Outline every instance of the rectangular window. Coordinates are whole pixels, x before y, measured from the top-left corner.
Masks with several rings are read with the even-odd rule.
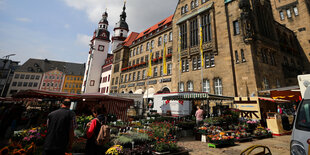
[[[207,92],[210,93],[210,84],[209,80],[205,80],[207,79],[203,80],[203,92]]]
[[[190,21],[190,45],[191,47],[199,45],[198,44],[198,24],[197,19],[192,19],[194,20]]]
[[[179,92],[184,92],[184,83],[182,82],[180,83],[179,84]]]
[[[138,71],[137,74],[137,80],[140,80],[140,71]]]
[[[124,80],[124,76],[122,74],[121,77],[121,83],[125,82],[122,80]]]
[[[20,76],[20,74],[15,74],[15,77],[13,78],[18,79]]]
[[[204,15],[203,15],[201,19],[202,23],[201,25],[202,25],[203,41],[204,42],[210,42],[212,40],[211,23],[211,18],[209,13]]]
[[[16,86],[21,87],[22,86],[22,82],[18,82],[18,85]]]
[[[294,8],[293,6],[293,10],[296,17],[297,16],[299,15],[297,6],[296,6]]]
[[[234,35],[239,35],[240,33],[239,23],[237,19],[236,21],[233,21],[234,33]]]
[[[134,72],[133,75],[133,81],[137,80],[136,79],[136,72]]]
[[[168,50],[167,54],[172,54],[172,48],[168,48]]]
[[[181,49],[183,50],[187,48],[187,23],[186,22],[180,25],[180,30],[181,32],[180,31],[181,37]]]
[[[111,85],[114,85],[114,78],[112,78]]]
[[[210,57],[210,64],[212,68],[213,66],[214,68],[215,64],[214,54],[211,54]]]
[[[210,58],[208,53],[205,53],[205,59],[204,57],[205,61],[205,68],[209,68],[210,66],[210,59],[208,58]]]
[[[148,63],[149,57],[149,55],[146,55],[145,58],[145,62]]]
[[[188,73],[189,69],[189,63],[187,58],[186,60],[186,70]]]
[[[35,75],[31,75],[30,79],[35,79]]]
[[[40,77],[38,74],[35,79],[37,80],[41,78]]]
[[[16,86],[17,84],[17,82],[13,82],[12,85],[12,86]]]
[[[157,77],[158,73],[158,68],[156,67],[154,67],[154,72],[153,77]]]
[[[287,18],[291,18],[292,17],[291,12],[291,10],[289,9],[286,10],[287,14]]]
[[[236,63],[239,63],[239,59],[238,52],[239,51],[235,50],[235,59]]]
[[[118,83],[118,79],[120,78],[116,77],[115,81],[115,85],[119,84]]]
[[[33,86],[33,82],[29,82],[28,87],[32,87]]]
[[[160,76],[164,75],[163,74],[163,66],[160,66]]]
[[[155,58],[159,58],[159,52],[158,50],[155,54]]]
[[[145,79],[146,77],[146,70],[143,70],[142,74],[142,78]]]
[[[244,56],[244,51],[245,50],[241,49],[241,56],[242,62],[246,62],[245,55]]]
[[[25,77],[25,75],[23,74],[21,74],[20,79],[24,79]]]
[[[222,95],[222,83],[221,79],[217,78],[215,79],[214,80],[214,87],[215,95]]]
[[[132,81],[131,80],[131,72],[128,76],[128,82]]]
[[[192,64],[193,70],[196,70],[197,68],[197,66],[196,57],[193,57]]]
[[[172,64],[168,64],[167,69],[167,74],[170,75],[171,75],[172,71]]]
[[[47,83],[43,83],[43,86],[47,85],[45,84]],[[67,86],[66,85],[66,87],[67,87]]]
[[[95,80],[91,80],[90,82],[90,86],[94,86],[95,82]],[[70,83],[69,88],[71,88],[71,84]]]
[[[141,63],[144,61],[144,57],[141,57],[141,61],[140,59]]]
[[[284,19],[284,15],[283,11],[281,11],[279,12],[280,16],[280,20],[284,20],[285,18]]]
[[[139,64],[140,62],[139,63],[140,59],[138,59],[140,58],[136,59],[136,63]]]
[[[23,87],[27,87],[28,86],[28,82],[24,82],[23,85]]]

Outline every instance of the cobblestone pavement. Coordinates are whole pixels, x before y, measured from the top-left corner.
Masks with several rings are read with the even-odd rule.
[[[290,146],[290,140],[291,136],[289,135],[285,135],[287,136],[283,136],[277,137],[258,140],[254,140],[250,142],[236,143],[236,145],[234,146],[223,148],[208,148],[207,143],[204,143],[200,141],[195,141],[193,137],[182,138],[178,143],[179,146],[185,147],[189,151],[191,155],[238,155],[244,150],[249,147],[253,145],[264,145],[270,148],[272,155],[288,155],[291,153],[289,152]]]

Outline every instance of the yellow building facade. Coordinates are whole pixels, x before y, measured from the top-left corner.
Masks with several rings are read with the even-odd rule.
[[[79,94],[81,93],[81,89],[83,81],[83,75],[65,75],[64,81],[62,89],[62,92],[74,93]]]

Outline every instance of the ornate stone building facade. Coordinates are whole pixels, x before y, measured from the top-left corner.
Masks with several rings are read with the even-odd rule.
[[[173,66],[172,91],[202,91],[220,95],[233,96],[257,96],[258,91],[297,84],[296,76],[304,71],[305,62],[300,61],[303,57],[303,53],[293,32],[274,21],[271,5],[269,0],[258,1],[254,0],[225,1],[205,0],[180,0],[176,9],[173,20],[173,48],[178,49],[178,39],[180,33],[181,39],[180,43],[181,51],[181,70],[179,66],[178,52],[174,51],[172,58]],[[201,67],[200,53],[199,48],[199,27],[202,26],[203,40],[203,46],[204,66]],[[280,33],[290,37],[291,41],[283,46]]]
[[[170,16],[151,27],[140,33],[131,33],[129,37],[123,42],[123,44],[113,51],[114,57],[113,67],[112,74],[111,93],[127,93],[144,94],[144,98],[151,98],[153,94],[159,91],[170,92],[172,88],[172,50],[173,52],[172,41],[173,37],[172,32],[172,20],[173,16]],[[166,45],[167,53],[166,52],[167,66],[167,75],[163,75],[163,56],[164,45]],[[151,77],[147,78],[148,66],[149,59],[151,49],[152,51],[152,69],[153,73]]]
[[[310,1],[308,0],[276,0],[271,2],[273,10],[273,14],[276,21],[290,29],[294,32],[298,39],[300,44],[303,49],[305,57],[307,57],[309,62],[310,60]],[[288,42],[292,39],[286,35],[285,37],[283,33],[281,37],[281,38],[286,39],[284,40]]]
[[[301,47],[293,31],[275,21],[273,15],[270,0],[264,0],[260,1],[254,0],[241,0],[237,1],[229,0],[224,1],[206,0],[179,0],[174,15],[162,21],[141,33],[132,33],[117,49],[113,51],[114,57],[111,88],[111,93],[131,93],[144,94],[144,98],[152,98],[152,95],[157,92],[182,92],[186,91],[207,92],[213,94],[229,96],[257,96],[259,91],[288,86],[297,84],[297,75],[307,71],[304,66],[310,65],[308,61],[300,61],[305,58]],[[167,59],[169,75],[161,76],[162,56],[162,43],[165,39],[166,35],[168,39],[167,43],[168,51]],[[154,56],[152,59],[153,75],[150,79],[146,78],[149,50],[152,45]],[[203,63],[201,59],[200,42],[200,26],[202,30]],[[283,36],[290,38],[288,42]]]

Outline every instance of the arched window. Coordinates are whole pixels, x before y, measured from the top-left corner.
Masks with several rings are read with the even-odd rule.
[[[197,0],[195,0],[195,7],[198,7],[199,5],[199,1]]]
[[[143,51],[143,45],[141,45],[140,48],[140,53],[144,52]]]
[[[183,6],[181,9],[181,14],[184,14],[185,12],[185,8]]]
[[[222,80],[219,78],[215,78],[214,81],[214,89],[215,95],[222,95]]]
[[[149,41],[146,46],[146,51],[149,51],[150,45]]]
[[[151,48],[154,49],[154,40],[152,40],[151,43]]]
[[[195,8],[195,4],[194,1],[191,1],[191,9],[194,9]]]
[[[173,40],[173,36],[172,32],[169,32],[169,41],[172,41]]]
[[[186,3],[185,8],[185,12],[188,12],[188,5]]]
[[[158,40],[158,46],[161,46],[162,42],[162,37],[159,37]]]
[[[165,87],[164,89],[163,87],[162,93],[170,93],[170,92],[169,88]]]
[[[192,81],[188,81],[187,84],[187,90],[189,91],[193,91],[194,90],[193,87],[193,82]]]

